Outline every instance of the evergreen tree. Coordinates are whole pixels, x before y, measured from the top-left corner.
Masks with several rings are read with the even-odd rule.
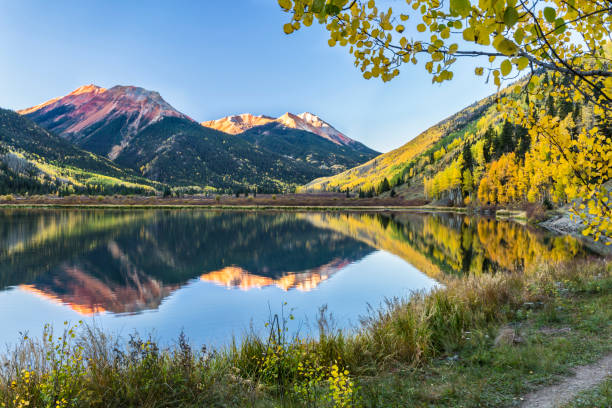
[[[385,178],[381,183],[378,189],[378,193],[379,195],[391,189],[390,184],[387,178]]]
[[[529,134],[527,128],[523,127],[524,126],[517,125],[515,129],[515,138],[517,147],[516,148],[517,155],[521,160],[524,159],[525,155],[529,149],[531,144],[531,139]]]
[[[553,117],[556,116],[556,111],[553,97],[551,96],[553,95],[549,95],[546,104],[546,108],[547,114]]]
[[[596,119],[596,123],[599,130],[599,133],[603,134],[609,142],[612,142],[612,117],[601,116],[597,116]]]
[[[561,120],[566,118],[568,114],[572,113],[574,108],[572,100],[566,97],[559,100],[557,112]],[[566,74],[563,78],[562,83],[563,88],[568,89],[571,87],[571,78]]]
[[[464,143],[462,154],[463,158],[463,166],[462,170],[472,170],[474,165],[474,161],[473,156],[471,150],[471,145],[468,143]]]
[[[501,134],[499,138],[499,151],[497,151],[498,157],[505,153],[509,153],[515,150],[514,133],[514,125],[510,121],[506,120],[504,123]]]

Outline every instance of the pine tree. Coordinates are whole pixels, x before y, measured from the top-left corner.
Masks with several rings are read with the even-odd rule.
[[[385,178],[381,183],[378,189],[378,194],[381,194],[391,189],[390,184],[387,178]]]
[[[514,125],[510,121],[506,120],[504,123],[501,134],[499,138],[500,149],[498,152],[499,156],[504,153],[509,153],[515,150],[514,131]]]
[[[474,161],[473,156],[471,150],[471,145],[468,143],[464,143],[462,154],[463,159],[463,163],[462,170],[472,170],[474,165]]]
[[[518,125],[515,129],[516,151],[517,155],[521,160],[524,159],[525,155],[529,149],[531,144],[531,139],[527,129],[525,127]]]
[[[546,103],[547,109],[546,107],[547,114],[553,117],[556,116],[556,111],[553,97],[551,96],[553,95],[549,95]]]

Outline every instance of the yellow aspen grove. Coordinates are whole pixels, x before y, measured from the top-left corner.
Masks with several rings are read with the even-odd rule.
[[[281,8],[291,14],[291,22],[285,25],[284,31],[288,34],[318,21],[330,34],[328,45],[346,47],[365,79],[377,78],[387,82],[398,76],[406,64],[423,64],[435,84],[454,79],[454,65],[463,60],[473,64],[475,75],[490,78],[499,88],[522,73],[529,76],[514,90],[530,97],[527,104],[500,95],[499,106],[507,119],[526,128],[533,140],[545,140],[550,146],[549,154],[543,156],[541,150],[525,158],[525,176],[530,180],[512,184],[510,189],[500,191],[500,182],[484,175],[477,194],[481,202],[511,202],[523,199],[534,201],[543,197],[560,202],[576,197],[574,211],[586,225],[584,233],[597,239],[604,237],[612,238],[610,193],[607,187],[612,175],[612,74],[610,67],[610,33],[612,29],[612,4],[608,1],[573,0],[510,0],[488,1],[454,0],[443,2],[436,0],[409,0],[393,3],[393,7],[379,8],[380,0],[278,0]],[[570,133],[568,139],[560,119],[550,112],[539,112],[545,93],[555,100],[572,100],[590,107],[597,121]],[[539,174],[540,159],[549,164],[543,174]],[[552,75],[553,81],[543,82],[544,75]]]

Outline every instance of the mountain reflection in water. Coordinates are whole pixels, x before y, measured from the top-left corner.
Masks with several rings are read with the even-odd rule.
[[[374,254],[383,253],[403,259],[406,279],[420,279],[418,284],[402,280],[401,265],[390,272],[386,264],[376,264],[362,274],[339,279],[324,295],[339,300],[349,297],[354,301],[373,301],[367,296],[395,296],[422,289],[425,281],[413,274],[418,273],[440,281],[448,274],[476,274],[523,267],[543,259],[556,261],[589,255],[575,238],[556,236],[511,222],[449,214],[385,213],[303,213],[194,211],[174,210],[27,210],[8,209],[0,211],[0,293],[13,290],[29,293],[49,304],[68,306],[80,315],[129,315],[158,310],[164,302],[185,289],[203,284],[249,292],[276,289],[288,292],[317,292],[322,284],[335,281],[338,274]],[[0,295],[0,313],[13,307]],[[223,310],[229,292],[217,306]],[[330,300],[316,298],[319,303]],[[236,297],[232,302],[243,302]]]

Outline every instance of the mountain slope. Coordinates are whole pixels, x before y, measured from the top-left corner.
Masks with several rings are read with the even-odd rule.
[[[356,167],[335,175],[314,180],[301,188],[305,191],[346,190],[361,190],[366,191],[376,187],[386,178],[391,181],[395,178],[403,177],[404,173],[414,159],[430,150],[434,150],[438,144],[443,144],[461,134],[488,109],[495,103],[495,96],[490,96],[466,108],[435,125],[400,147],[390,152],[381,155],[363,164]]]
[[[119,154],[114,161],[120,165],[130,166],[148,178],[178,186],[200,185],[226,189],[253,188],[257,186],[260,191],[275,191],[289,184],[295,185],[304,183],[326,172],[308,164],[299,162],[255,146],[241,138],[208,128],[186,119],[167,117],[156,123],[151,125],[138,134],[138,143],[129,143]]]
[[[202,122],[203,126],[208,127],[228,133],[236,135],[257,127],[275,123],[290,129],[300,130],[314,134],[338,146],[344,146],[356,151],[373,157],[379,153],[352,139],[342,133],[316,115],[307,112],[297,115],[288,112],[277,118],[273,118],[265,115],[258,116],[247,113],[239,115],[230,116],[215,120]]]
[[[154,188],[159,185],[136,175],[133,171],[122,168],[108,160],[77,148],[72,144],[42,128],[23,116],[9,110],[0,109],[0,191],[5,192],[56,192],[62,189],[70,191],[88,191],[93,188],[95,192],[110,192],[120,190],[135,192],[154,192]]]
[[[92,85],[81,87],[63,97],[54,99],[37,106],[19,111],[20,114],[25,115],[50,131],[57,133],[88,151],[114,159],[130,142],[132,138],[144,129],[166,117],[177,117],[190,120],[187,116],[176,110],[164,100],[159,93],[132,86],[117,86],[107,89]]]
[[[372,151],[362,151],[354,149],[352,145],[338,144],[311,132],[303,130],[290,128],[276,122],[273,122],[255,127],[235,136],[257,146],[323,170],[328,174],[334,174],[356,166],[376,156]]]

